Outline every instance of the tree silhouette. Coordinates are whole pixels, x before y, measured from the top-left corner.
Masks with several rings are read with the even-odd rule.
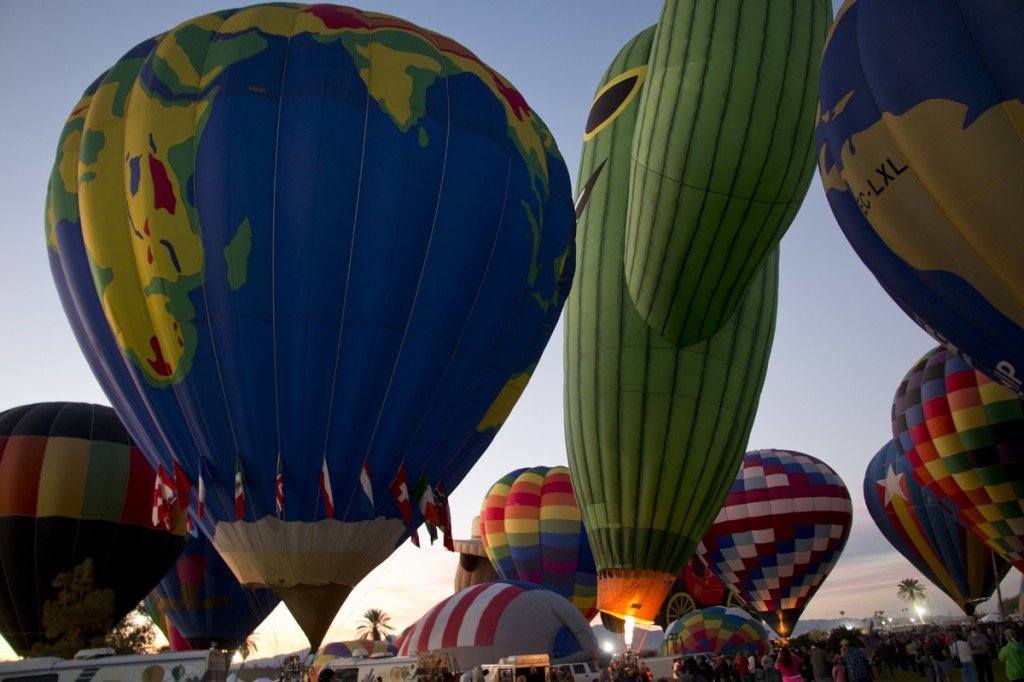
[[[925,587],[919,580],[912,578],[907,578],[899,582],[897,586],[898,588],[897,596],[902,601],[910,603],[912,606],[916,606],[925,600]]]
[[[362,616],[363,620],[358,624],[357,637],[362,638],[368,638],[374,641],[381,641],[388,632],[394,629],[389,623],[390,617],[380,609],[368,609]]]

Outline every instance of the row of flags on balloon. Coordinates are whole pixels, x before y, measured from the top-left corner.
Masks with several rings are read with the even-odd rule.
[[[413,499],[423,519],[432,545],[441,534],[445,549],[454,552],[450,506],[444,482],[440,480],[436,486],[431,486],[426,471],[421,474],[410,494],[404,461],[389,486],[389,490],[406,526],[412,525]],[[188,532],[194,537],[199,533],[188,510],[191,503],[191,481],[176,460],[173,464],[173,475],[160,464],[155,481],[152,508],[152,522],[154,527],[162,527],[169,530],[172,525],[172,512],[175,505],[185,514]],[[369,460],[365,459],[361,467],[357,489],[361,507],[368,519],[376,515]],[[334,518],[335,504],[327,461],[324,457],[318,481],[320,495],[324,502],[326,518]],[[234,482],[234,503],[236,516],[240,521],[245,515],[244,477],[240,459],[236,458],[236,470]],[[275,481],[275,510],[278,518],[283,518],[285,509],[284,478],[281,460],[279,456]],[[205,485],[201,474],[198,478],[197,515],[201,520],[205,513]],[[411,537],[413,545],[420,546],[418,530],[413,530]]]

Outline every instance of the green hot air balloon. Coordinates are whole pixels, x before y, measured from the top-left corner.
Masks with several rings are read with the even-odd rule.
[[[798,0],[768,3],[763,0],[674,0],[666,2],[654,34],[644,87],[638,97],[638,125],[633,133],[624,263],[629,293],[642,317],[657,333],[678,346],[707,340],[730,320],[764,260],[775,248],[800,207],[814,169],[814,132],[819,62],[832,13],[828,0]]]
[[[640,94],[646,86],[647,63],[655,30],[652,26],[630,41],[615,59],[601,83],[588,120],[580,172],[581,193],[578,199],[578,273],[566,306],[565,339],[566,392],[565,399],[567,445],[572,479],[596,560],[598,572],[598,609],[612,615],[650,622],[720,507],[741,461],[758,402],[774,332],[778,263],[774,250],[755,275],[734,316],[707,341],[681,348],[669,344],[646,324],[629,297],[623,271],[631,150]]]

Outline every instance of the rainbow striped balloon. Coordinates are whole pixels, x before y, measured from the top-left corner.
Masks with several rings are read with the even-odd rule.
[[[588,621],[596,615],[597,584],[595,563],[572,486],[568,468],[563,466],[549,467],[539,466],[510,472],[491,487],[484,499],[480,515],[481,535],[486,553],[500,578],[534,583],[560,594],[574,604]]]
[[[904,378],[896,392],[892,409],[892,429],[897,448],[909,459],[914,480],[934,495],[958,520],[1019,569],[1024,566],[1024,464],[1024,402],[944,348],[937,347],[920,359]]]
[[[715,606],[692,611],[668,625],[660,653],[664,656],[699,653],[719,653],[726,654],[739,652],[761,654],[768,650],[768,635],[763,626],[742,609]]]

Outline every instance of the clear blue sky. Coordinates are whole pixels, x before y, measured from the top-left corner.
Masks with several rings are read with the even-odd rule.
[[[835,223],[816,175],[802,209],[783,241],[778,325],[770,366],[749,448],[775,447],[809,452],[835,467],[852,491],[855,526],[841,562],[804,614],[808,618],[836,618],[839,610],[866,617],[879,608],[898,616],[895,582],[920,574],[890,548],[867,515],[860,490],[866,463],[890,436],[889,413],[892,396],[906,369],[935,344],[890,301],[850,248]],[[0,409],[38,401],[77,400],[108,403],[83,360],[62,311],[50,277],[43,235],[44,194],[59,132],[83,88],[131,46],[186,19],[230,3],[187,0],[171,2],[0,0],[0,129],[6,131],[0,163],[0,203],[4,208],[0,265]],[[360,8],[391,13],[455,38],[511,80],[550,127],[574,177],[578,165],[582,132],[595,87],[607,65],[625,41],[657,19],[661,3],[650,0],[522,0],[506,3],[471,0],[362,0]],[[525,394],[491,447],[451,498],[457,536],[465,536],[489,484],[514,467],[566,463],[562,416],[562,336],[558,329]],[[357,614],[370,607],[384,608],[400,630],[450,591],[456,560],[437,546],[418,551],[406,545],[354,592],[325,641],[349,637]],[[304,639],[281,608],[258,632],[259,654],[303,646]],[[956,609],[936,588],[928,589],[933,612]],[[1016,595],[1019,575],[1014,571],[1003,588]]]

